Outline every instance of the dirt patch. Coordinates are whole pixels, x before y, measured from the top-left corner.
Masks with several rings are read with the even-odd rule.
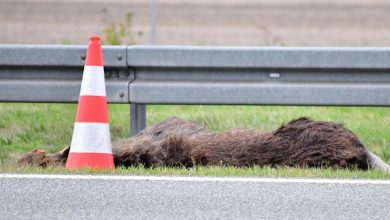
[[[203,45],[256,46],[390,46],[390,2],[380,0],[370,1],[345,1],[325,0],[313,2],[308,0],[275,2],[269,1],[211,1],[194,1],[170,0],[158,3],[158,19],[157,44]],[[85,44],[90,34],[102,34],[103,29],[113,23],[123,22],[127,12],[132,12],[134,16],[133,23],[133,34],[137,44],[150,44],[150,1],[125,1],[119,0],[107,2],[102,0],[95,0],[93,4],[83,0],[63,1],[35,1],[26,0],[0,2],[0,20],[5,21],[0,23],[1,34],[0,43],[19,43],[52,44],[66,43],[77,44]]]

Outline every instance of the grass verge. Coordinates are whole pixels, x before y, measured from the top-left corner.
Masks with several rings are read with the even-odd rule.
[[[390,108],[356,107],[302,107],[268,106],[156,106],[148,106],[147,119],[147,125],[153,125],[168,117],[177,116],[194,121],[206,126],[211,130],[215,131],[236,128],[254,128],[262,130],[268,130],[275,129],[283,123],[302,116],[307,116],[317,120],[332,121],[342,123],[356,134],[369,150],[381,157],[385,162],[390,163],[390,137],[389,133],[390,119]],[[43,170],[35,168],[17,168],[5,165],[14,161],[23,153],[39,147],[50,153],[56,152],[70,143],[75,118],[76,104],[38,104],[0,103],[0,163],[0,172],[24,172],[31,173],[52,172],[67,173],[68,171],[58,168],[51,168]],[[141,168],[119,169],[115,170],[114,174],[151,175],[209,175],[218,176],[222,175],[233,176],[289,176],[351,178],[388,178],[388,175],[373,171],[351,171],[327,169],[269,168],[239,168],[211,167],[191,169],[166,168],[146,169]],[[112,105],[109,108],[111,136],[113,140],[128,137],[129,125],[129,109],[127,105]]]
[[[277,168],[256,166],[247,168],[227,167],[218,166],[196,167],[188,169],[184,168],[164,167],[151,168],[137,167],[129,167],[131,168],[120,167],[113,170],[108,170],[98,171],[89,169],[73,170],[67,170],[62,167],[48,167],[44,168],[34,167],[18,167],[9,164],[0,167],[0,172],[2,173],[53,174],[87,174],[100,175],[104,174],[109,175],[139,175],[162,176],[202,176],[225,177],[230,177],[234,176],[241,177],[293,177],[316,178],[354,179],[390,179],[390,174],[378,171],[370,170],[366,171],[356,170],[346,170],[327,168],[310,168],[306,169],[290,167],[281,167]]]

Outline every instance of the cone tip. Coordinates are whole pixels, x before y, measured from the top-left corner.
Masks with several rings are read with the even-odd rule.
[[[90,41],[93,42],[100,42],[100,37],[96,35],[92,35],[91,37],[90,35]]]

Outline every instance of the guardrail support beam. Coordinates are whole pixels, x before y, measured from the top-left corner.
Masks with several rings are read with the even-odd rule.
[[[146,105],[142,104],[130,104],[130,135],[131,137],[135,135],[140,131],[146,127]]]

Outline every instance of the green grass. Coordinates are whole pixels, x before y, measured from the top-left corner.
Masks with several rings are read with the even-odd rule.
[[[390,117],[390,108],[358,107],[308,107],[254,106],[148,106],[148,126],[172,116],[178,116],[201,123],[213,130],[224,130],[234,128],[255,128],[263,130],[274,129],[292,119],[303,116],[308,116],[314,119],[333,121],[342,123],[356,134],[368,148],[390,164],[390,137],[389,133]],[[49,152],[56,152],[70,143],[76,108],[75,104],[34,104],[0,103],[0,161],[6,164],[11,163],[22,153],[37,148],[45,149]],[[111,135],[113,140],[128,137],[129,125],[129,110],[127,105],[109,105]],[[344,177],[354,176],[363,178],[367,175],[375,178],[388,177],[388,175],[374,172],[344,171],[321,169],[295,169],[292,176],[321,176],[326,177],[327,173],[331,176],[337,177],[339,172]],[[248,175],[252,172],[267,175],[289,175],[290,170],[286,168],[280,169],[246,169],[224,168],[197,168],[196,173],[211,173],[215,175],[227,173],[235,175]],[[134,172],[134,174],[150,174],[147,172],[155,172],[163,174],[173,173],[179,175],[181,171],[186,175],[195,175],[192,170],[178,169],[149,169],[137,170],[136,167],[122,172]],[[6,171],[4,164],[0,170]],[[122,173],[121,169],[115,172]],[[30,170],[35,172],[39,170]],[[19,170],[15,168],[15,172]]]

